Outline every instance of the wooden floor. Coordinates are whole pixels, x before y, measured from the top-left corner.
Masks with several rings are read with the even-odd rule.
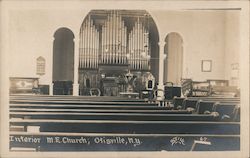
[[[188,151],[192,150],[197,151],[235,151],[240,150],[240,102],[239,98],[214,98],[210,97],[196,98],[177,98],[167,103],[149,102],[142,99],[136,99],[117,97],[99,97],[81,96],[77,97],[69,96],[49,96],[27,95],[12,95],[10,98],[10,111],[9,115],[10,119],[10,150],[15,151],[118,151]]]

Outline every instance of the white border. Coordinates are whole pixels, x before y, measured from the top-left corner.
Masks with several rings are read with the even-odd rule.
[[[0,157],[37,157],[112,157],[179,157],[191,157],[195,158],[206,157],[229,157],[227,158],[245,157],[249,157],[249,104],[249,60],[249,1],[149,1],[83,1],[70,1],[66,0],[62,1],[34,1],[30,0],[24,1],[9,1],[5,0],[0,2],[1,4],[0,12],[1,26],[0,24],[1,34],[1,41],[0,45],[1,59],[1,115],[1,136],[0,140],[1,144],[1,153]],[[9,59],[8,55],[9,43],[8,32],[10,31],[8,28],[8,11],[14,9],[30,9],[28,8],[37,9],[49,8],[60,9],[85,8],[90,10],[93,9],[145,9],[149,11],[156,9],[171,10],[194,9],[216,9],[221,8],[225,9],[236,8],[241,8],[240,21],[240,43],[241,43],[239,52],[240,54],[240,76],[241,98],[241,152],[164,152],[83,152],[75,152],[77,153],[69,152],[62,153],[54,152],[39,152],[35,153],[23,152],[9,152],[9,140],[8,131],[9,127],[8,118],[8,99],[9,101],[8,92],[8,63]],[[153,19],[157,22],[157,19]]]

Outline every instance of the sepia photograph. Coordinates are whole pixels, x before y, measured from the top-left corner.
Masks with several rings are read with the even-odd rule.
[[[0,2],[1,66],[1,138],[1,157],[140,157],[230,157],[249,158],[249,152],[249,38],[249,1],[169,1],[156,1],[152,0],[140,1],[111,1],[66,0],[30,1],[10,1],[4,0]]]

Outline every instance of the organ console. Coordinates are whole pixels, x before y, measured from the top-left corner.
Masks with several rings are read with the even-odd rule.
[[[149,30],[146,25],[145,18],[141,17],[142,16],[128,18],[123,16],[119,10],[112,10],[107,12],[101,22],[92,17],[93,15],[89,14],[83,23],[80,30],[79,69],[79,77],[80,85],[81,89],[87,88],[85,84],[88,79],[90,82],[90,88],[99,88],[103,87],[100,85],[101,81],[106,81],[100,76],[104,75],[107,77],[119,77],[123,76],[129,71],[133,72],[143,71],[148,72],[150,68],[150,63],[149,34]],[[137,76],[137,78],[143,77],[143,73],[141,76]],[[115,85],[121,85],[120,83]]]

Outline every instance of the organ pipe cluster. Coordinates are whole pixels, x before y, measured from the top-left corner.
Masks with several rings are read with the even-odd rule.
[[[130,64],[130,69],[137,70],[148,70],[149,68],[150,53],[149,50],[149,31],[139,17],[136,21],[132,29],[128,34],[127,29],[124,21],[118,11],[112,11],[108,14],[107,18],[101,26],[99,30],[97,28],[94,24],[93,19],[91,19],[90,14],[82,26],[80,32],[79,68],[86,69],[97,69],[99,63],[106,64]]]
[[[102,37],[101,42],[102,40],[101,55],[101,62],[105,64],[123,64],[127,63],[126,53],[127,37],[127,28],[126,28],[121,16],[117,11],[112,11],[109,15],[102,28]]]
[[[99,33],[97,29],[93,23],[93,21],[89,16],[87,20],[85,21],[80,30],[80,41],[79,48],[80,46],[79,53],[79,67],[82,68],[97,68],[98,66],[99,45]]]
[[[138,19],[136,22],[132,30],[129,34],[128,46],[129,60],[130,67],[131,69],[142,70],[147,70],[149,67],[149,62],[150,58],[149,53],[149,34],[148,30],[144,27],[143,23],[141,22],[139,18]]]

